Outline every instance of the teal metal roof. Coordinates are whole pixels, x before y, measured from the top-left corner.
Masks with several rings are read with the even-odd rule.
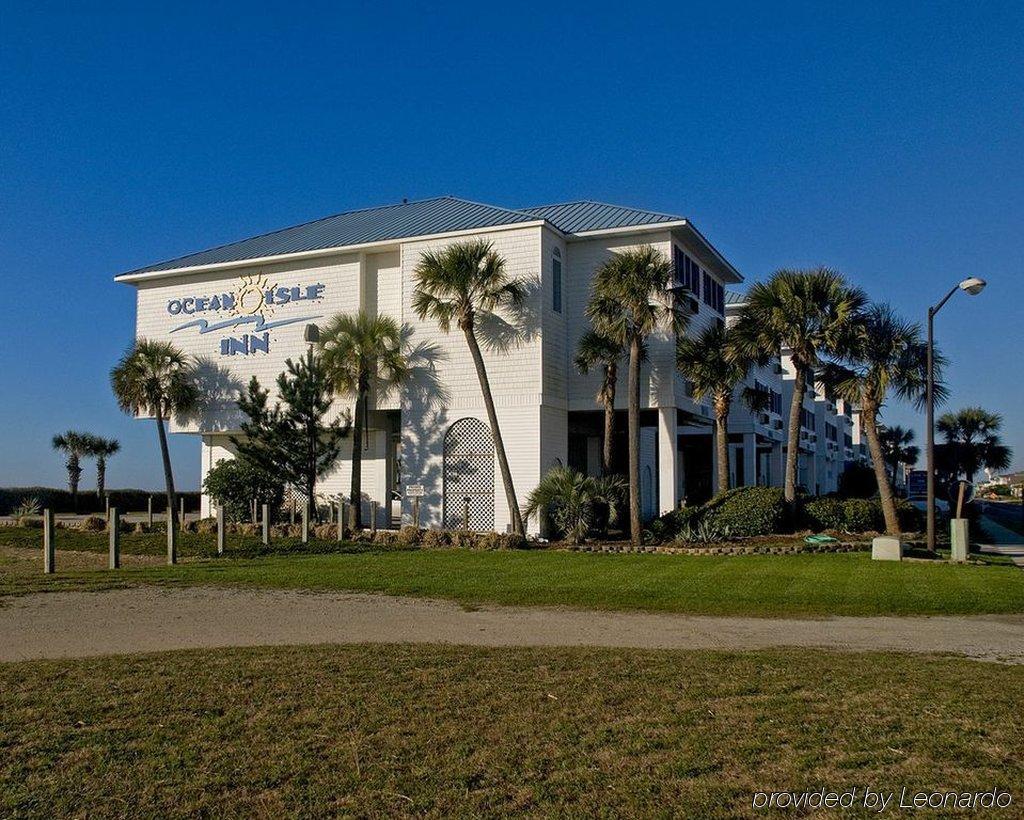
[[[520,209],[524,212],[545,219],[565,233],[570,234],[662,223],[684,221],[683,217],[645,210],[585,200],[572,202]]]
[[[127,272],[123,276],[216,264],[362,244],[416,236],[423,236],[518,223],[537,221],[540,217],[531,214],[446,196],[437,198],[347,212],[183,256]]]
[[[726,290],[724,300],[726,305],[742,304],[745,303],[747,298],[745,293],[741,293],[734,291]]]

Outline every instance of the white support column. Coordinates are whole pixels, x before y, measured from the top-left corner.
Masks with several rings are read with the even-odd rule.
[[[658,408],[658,477],[659,509],[662,514],[674,510],[678,505],[677,491],[679,482],[679,464],[677,411],[674,406]]]
[[[757,486],[757,453],[756,434],[752,433],[745,433],[742,438],[743,456],[743,473],[745,486]]]

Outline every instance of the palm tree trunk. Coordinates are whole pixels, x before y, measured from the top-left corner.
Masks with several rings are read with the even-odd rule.
[[[612,475],[613,444],[615,417],[614,400],[610,400],[605,402],[604,413],[604,434],[602,458],[602,473],[605,477]]]
[[[800,418],[806,383],[806,373],[803,367],[794,363],[796,372],[794,382],[794,387],[789,416],[788,439],[784,486],[784,499],[791,504],[795,502],[796,498],[797,473],[799,454],[800,430]]]
[[[887,534],[894,535],[900,535],[900,528],[892,491],[877,428],[877,409],[872,402],[862,399],[862,419],[864,430],[872,460],[872,464],[878,485],[881,505]]]
[[[485,365],[472,325],[468,325],[463,329],[475,366],[494,442],[508,507],[513,534],[524,535],[524,528],[500,428],[498,422]]]
[[[78,455],[75,453],[71,453],[68,459],[67,466],[69,478],[69,487],[72,497],[74,513],[78,513],[78,492],[81,473],[81,469]]]
[[[362,529],[361,488],[361,476],[362,442],[365,422],[364,413],[364,401],[365,393],[360,378],[360,386],[357,393],[353,424],[352,465],[350,494],[353,511],[354,529]]]
[[[728,454],[728,425],[729,409],[728,400],[719,398],[715,402],[716,430],[717,472],[718,488],[720,493],[730,489]],[[751,478],[745,476],[744,480],[749,484]]]
[[[628,449],[629,471],[629,507],[631,540],[634,545],[639,545],[641,541],[642,529],[640,501],[639,458],[639,417],[640,395],[640,360],[641,352],[639,339],[633,339],[630,346],[630,354],[628,378]]]
[[[167,558],[168,564],[175,564],[177,557],[176,551],[177,539],[177,517],[175,513],[176,497],[172,468],[170,459],[164,422],[161,410],[158,405],[156,409],[156,416],[166,488],[167,504]]]
[[[105,492],[105,459],[100,455],[97,459],[97,490],[98,496],[102,499]]]

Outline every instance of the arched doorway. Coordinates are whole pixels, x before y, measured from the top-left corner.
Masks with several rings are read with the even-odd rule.
[[[463,519],[465,500],[469,499],[469,514],[468,529],[485,531],[494,529],[494,445],[489,427],[479,419],[468,417],[454,422],[445,435],[443,446],[443,527],[454,529],[467,526]]]

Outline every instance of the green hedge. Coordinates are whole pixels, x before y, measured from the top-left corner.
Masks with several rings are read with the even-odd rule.
[[[8,515],[24,501],[33,498],[38,499],[41,507],[53,509],[55,513],[70,513],[75,511],[69,490],[45,487],[13,487],[0,489],[0,515]],[[152,496],[154,513],[164,512],[166,507],[166,496],[164,492],[135,489],[112,489],[107,491],[113,505],[126,512],[143,512],[147,510],[148,497]],[[78,493],[78,512],[84,514],[105,512],[105,501],[93,490]],[[194,491],[177,493],[185,500],[187,512],[199,511],[200,494]]]
[[[729,532],[731,536],[740,537],[767,535],[789,531],[790,527],[782,488],[773,487],[739,487],[720,494],[702,506],[687,507],[668,513],[651,523],[649,530],[651,540],[659,541],[673,539],[685,525],[696,526],[703,523]]]
[[[821,497],[808,500],[802,505],[800,519],[802,527],[818,532],[828,530],[854,533],[871,532],[882,532],[885,528],[884,517],[879,499],[842,499],[835,497]],[[901,530],[905,532],[922,531],[924,524],[923,513],[907,501],[900,499],[895,502]]]

